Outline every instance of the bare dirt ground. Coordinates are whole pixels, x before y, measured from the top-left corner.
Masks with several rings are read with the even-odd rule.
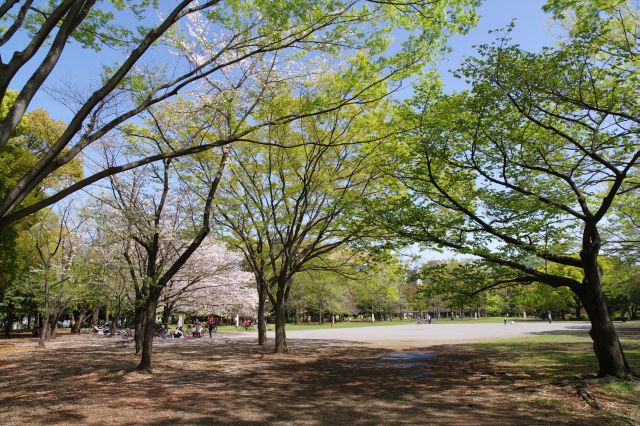
[[[245,336],[223,335],[195,340],[156,340],[153,374],[143,374],[134,370],[138,360],[133,353],[132,344],[121,339],[88,335],[74,336],[65,335],[58,338],[44,350],[37,350],[33,339],[0,340],[0,425],[43,424],[311,424],[349,425],[359,424],[637,424],[637,401],[619,400],[600,400],[606,410],[596,411],[577,395],[573,386],[562,386],[543,380],[549,372],[536,366],[508,363],[501,351],[470,346],[448,345],[408,348],[400,343],[379,347],[355,342],[293,339],[289,341],[291,353],[284,355],[271,354],[272,345],[261,348]]]

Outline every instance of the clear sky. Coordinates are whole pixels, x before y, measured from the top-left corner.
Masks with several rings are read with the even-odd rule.
[[[552,44],[559,31],[552,31],[552,23],[549,17],[541,10],[545,0],[485,0],[479,10],[481,16],[478,26],[466,35],[453,37],[449,44],[452,51],[444,57],[439,67],[444,79],[445,90],[449,92],[464,88],[464,82],[454,78],[448,71],[458,67],[464,58],[475,53],[474,45],[491,42],[496,34],[489,34],[490,30],[504,27],[516,18],[516,27],[513,33],[513,39],[525,49],[538,50],[543,46]],[[87,92],[99,82],[94,80],[103,64],[113,63],[122,57],[119,52],[106,49],[100,52],[91,52],[72,43],[64,52],[58,65],[46,83],[49,88],[61,87],[71,85],[81,92]],[[54,99],[58,96],[40,91],[32,103],[30,109],[42,107],[48,110],[53,117],[69,121],[71,117],[70,111]],[[31,70],[27,68],[24,73],[20,73],[14,84],[19,87]],[[410,93],[405,92],[401,95],[410,96]]]
[[[545,0],[485,0],[479,10],[480,19],[477,27],[467,34],[453,37],[449,43],[452,51],[439,63],[439,68],[442,73],[446,92],[463,89],[465,85],[463,81],[455,79],[449,71],[457,68],[467,56],[473,56],[476,52],[474,45],[489,43],[498,36],[488,31],[506,27],[513,19],[517,25],[511,34],[514,42],[518,44],[524,49],[532,51],[539,51],[542,47],[552,45],[562,33],[560,29],[542,9]]]

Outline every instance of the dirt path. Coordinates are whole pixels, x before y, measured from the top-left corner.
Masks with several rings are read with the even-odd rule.
[[[555,322],[537,321],[510,323],[506,325],[502,323],[455,323],[442,320],[431,324],[412,324],[392,326],[324,329],[292,331],[287,331],[287,337],[293,339],[303,339],[340,341],[366,343],[373,347],[396,349],[401,348],[424,347],[436,345],[472,342],[550,333],[564,332],[581,333],[586,336],[590,327],[587,322]],[[272,331],[268,337],[275,337]]]
[[[333,425],[356,424],[611,424],[616,422],[598,415],[570,389],[550,385],[540,386],[536,380],[541,373],[535,369],[505,365],[499,353],[446,345],[403,351],[394,351],[351,342],[303,339],[290,339],[291,354],[272,355],[272,347],[261,348],[242,336],[218,335],[215,339],[157,341],[153,376],[132,371],[137,361],[130,344],[117,339],[92,336],[63,336],[44,350],[37,350],[32,339],[0,341],[0,359],[3,373],[0,379],[0,425],[43,424],[329,424]]]

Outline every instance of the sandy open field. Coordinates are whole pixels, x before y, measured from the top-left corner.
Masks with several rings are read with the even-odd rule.
[[[60,336],[44,350],[37,350],[33,338],[0,340],[0,425],[45,424],[93,424],[97,425],[154,424],[302,424],[307,425],[402,424],[629,424],[629,401],[605,401],[607,412],[596,411],[577,396],[574,387],[549,383],[545,377],[562,375],[563,365],[542,367],[511,362],[509,350],[453,344],[462,340],[512,336],[516,333],[567,333],[583,335],[587,330],[579,324],[518,324],[410,325],[369,328],[289,332],[290,354],[273,354],[271,342],[265,347],[257,347],[254,333],[218,334],[213,338],[156,340],[153,375],[135,371],[137,360],[130,341],[93,335]],[[538,351],[571,351],[588,349],[588,342],[569,347],[550,344],[534,349]],[[626,413],[624,417],[605,413]]]

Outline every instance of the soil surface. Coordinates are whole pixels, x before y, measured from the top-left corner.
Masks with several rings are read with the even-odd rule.
[[[534,365],[509,364],[498,350],[470,346],[385,339],[360,343],[346,340],[303,338],[292,332],[289,337],[290,354],[273,354],[272,340],[264,347],[256,346],[254,334],[218,334],[212,338],[155,340],[153,374],[145,374],[135,370],[138,360],[133,351],[133,343],[120,338],[89,335],[61,335],[45,349],[37,349],[34,338],[0,340],[0,425],[42,424],[307,424],[312,425],[391,424],[635,424],[637,411],[629,414],[628,401],[602,401],[608,408],[607,413],[624,412],[625,416],[608,415],[594,409],[578,396],[574,386],[554,384],[544,380],[546,372]],[[400,327],[384,327],[388,333],[400,333]]]
[[[549,333],[579,333],[587,335],[590,328],[589,322],[558,322],[536,321],[508,323],[459,323],[442,319],[431,324],[411,324],[391,326],[324,329],[292,331],[287,331],[287,337],[294,339],[335,340],[367,343],[373,346],[385,348],[401,348],[422,347],[429,345],[474,342]],[[274,332],[269,332],[268,337],[275,337]]]

